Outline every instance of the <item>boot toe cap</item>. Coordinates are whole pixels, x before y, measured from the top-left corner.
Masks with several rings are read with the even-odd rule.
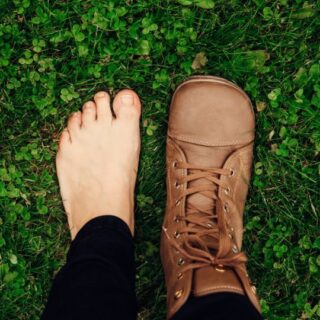
[[[249,99],[245,93],[234,85],[224,82],[211,79],[204,79],[195,81],[191,80],[186,82],[179,87],[172,100],[170,113],[169,126],[169,135],[179,140],[211,146],[234,145],[248,143],[252,141],[254,137],[254,128],[255,124],[254,115],[251,103]]]

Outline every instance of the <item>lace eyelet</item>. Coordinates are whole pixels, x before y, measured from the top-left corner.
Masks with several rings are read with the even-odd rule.
[[[214,227],[213,226],[211,223],[207,223],[207,227],[210,228]]]
[[[231,191],[230,187],[226,187],[228,188],[224,189],[224,193],[227,195],[229,195]]]
[[[180,236],[180,233],[177,231],[174,232],[174,236],[177,240]]]
[[[230,232],[228,235],[230,239],[233,239],[233,236]]]
[[[225,272],[224,265],[220,264],[219,264],[215,267],[216,271],[223,273]]]
[[[177,160],[174,160],[172,163],[173,168],[176,168],[177,166]]]
[[[179,206],[180,204],[180,200],[178,200],[175,202],[175,206]]]
[[[234,253],[238,253],[239,252],[238,248],[234,245],[232,248],[232,252]]]
[[[180,223],[179,217],[178,216],[174,216],[174,220],[173,218],[174,222],[178,223],[179,221]]]
[[[179,280],[181,280],[183,278],[183,274],[182,273],[178,273],[177,278]]]
[[[236,172],[236,170],[232,168],[230,168],[230,175],[231,177],[235,176]]]
[[[179,185],[177,181],[175,181],[174,186],[177,190],[178,189],[180,188],[180,183]]]
[[[174,295],[175,299],[180,299],[182,297],[183,291],[182,289],[178,290],[177,290]]]
[[[181,266],[185,263],[184,259],[182,258],[181,257],[178,261],[178,265]]]
[[[256,293],[256,288],[253,284],[253,286],[251,286],[252,291],[255,295]]]
[[[223,207],[224,212],[228,213],[229,211],[229,206],[227,202],[226,202]]]

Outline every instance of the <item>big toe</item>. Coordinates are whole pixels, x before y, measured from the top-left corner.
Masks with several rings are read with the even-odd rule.
[[[113,104],[113,109],[117,119],[125,118],[130,119],[139,119],[141,112],[141,103],[138,95],[132,90],[128,89],[124,89],[117,93],[117,94],[114,99]]]

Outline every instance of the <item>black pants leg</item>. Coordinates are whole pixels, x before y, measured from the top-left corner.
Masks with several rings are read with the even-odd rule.
[[[137,311],[137,306],[134,288],[135,277],[134,250],[132,237],[128,227],[121,219],[113,216],[102,216],[89,221],[79,232],[71,245],[67,258],[67,263],[60,271],[54,280],[45,310],[42,316],[41,320],[109,320],[122,319],[127,320],[136,319]]]
[[[137,304],[134,289],[135,274],[134,257],[134,249],[132,237],[128,227],[122,220],[113,216],[103,216],[94,219],[87,223],[80,231],[71,245],[67,258],[67,263],[60,271],[54,280],[47,304],[41,319],[46,320],[126,320],[137,319]],[[172,320],[226,320],[237,319],[254,320],[262,319],[246,297],[237,294],[227,293],[209,295],[201,298],[190,298]]]
[[[217,293],[198,298],[193,297],[189,298],[187,302],[175,315],[171,320],[190,320],[192,319],[203,320],[262,320],[262,317],[254,307],[246,296],[234,293]]]

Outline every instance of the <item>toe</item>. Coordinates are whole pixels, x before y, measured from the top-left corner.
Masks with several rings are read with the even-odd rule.
[[[97,117],[98,121],[101,120],[107,119],[111,121],[112,119],[112,115],[110,105],[110,97],[108,93],[103,91],[100,91],[102,92],[98,92],[94,97],[94,100],[96,104],[97,112]]]
[[[81,124],[81,112],[79,111],[74,113],[69,117],[69,118],[67,127],[72,141],[73,137],[79,132]]]
[[[113,104],[113,109],[115,113],[117,118],[128,118],[139,119],[141,112],[141,104],[140,100],[138,96],[133,90],[125,89],[123,90],[122,90],[115,96]]]
[[[69,132],[67,128],[65,128],[61,134],[59,141],[59,149],[63,149],[67,146],[71,144],[71,140]]]
[[[71,145],[71,138],[69,132],[67,128],[65,128],[61,134],[59,140],[58,144],[58,148],[56,158],[57,164],[58,164],[61,158],[67,152]]]
[[[85,127],[95,122],[97,116],[96,105],[91,101],[84,103],[82,110],[83,110],[82,115],[82,125]]]

